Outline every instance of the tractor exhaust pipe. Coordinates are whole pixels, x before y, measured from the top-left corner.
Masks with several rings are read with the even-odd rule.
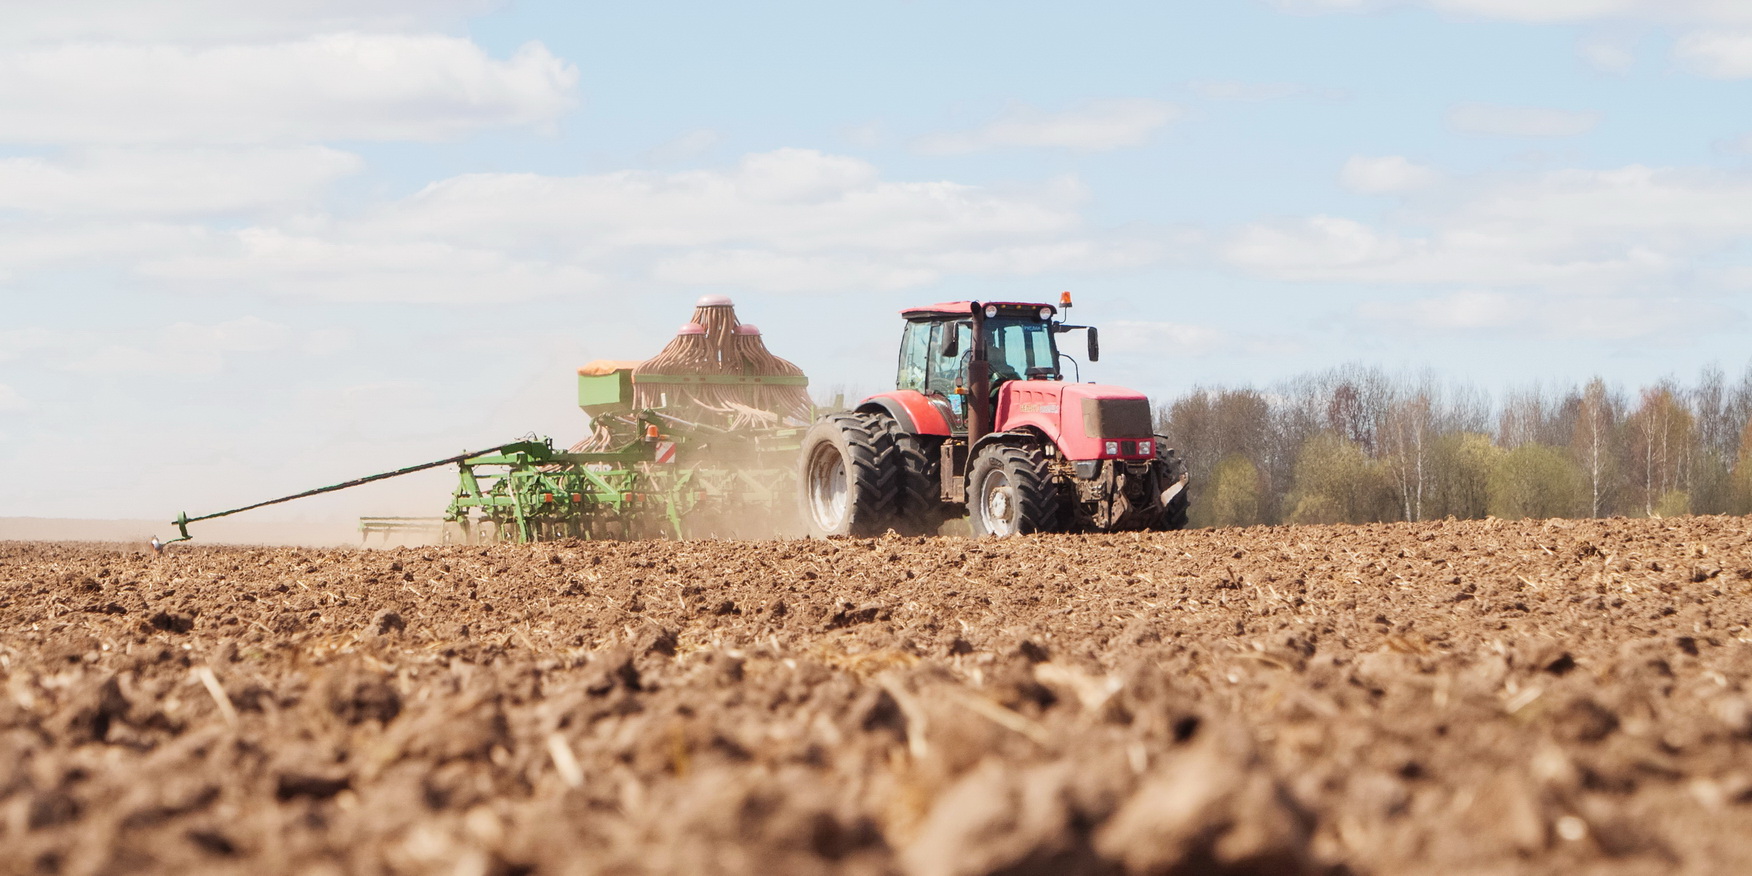
[[[972,303],[972,343],[968,377],[969,405],[970,414],[967,432],[967,441],[970,448],[992,431],[991,376],[984,326],[985,320],[985,309],[983,304],[977,301]]]

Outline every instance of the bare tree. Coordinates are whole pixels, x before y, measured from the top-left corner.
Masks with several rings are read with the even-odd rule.
[[[1387,410],[1383,431],[1385,438],[1382,458],[1386,463],[1398,494],[1404,521],[1414,522],[1422,519],[1424,491],[1427,482],[1426,463],[1434,429],[1430,394],[1426,386],[1411,393],[1406,397],[1394,402]]]
[[[1160,431],[1185,459],[1195,484],[1214,485],[1220,462],[1231,457],[1243,458],[1263,477],[1264,485],[1258,500],[1260,519],[1268,519],[1275,508],[1274,496],[1282,491],[1283,480],[1274,479],[1272,467],[1265,463],[1275,453],[1271,405],[1262,394],[1252,389],[1199,389],[1158,410]],[[1192,522],[1198,526],[1213,523],[1214,506],[1200,502],[1193,505]]]
[[[1624,393],[1596,378],[1582,387],[1557,392],[1541,384],[1508,393],[1500,406],[1472,385],[1443,383],[1428,372],[1390,377],[1380,369],[1351,364],[1282,381],[1268,390],[1201,388],[1157,410],[1164,433],[1185,453],[1196,480],[1214,489],[1222,461],[1225,521],[1404,519],[1483,515],[1515,484],[1517,513],[1571,513],[1603,516],[1635,508],[1646,515],[1752,508],[1752,373],[1730,384],[1719,368],[1706,369],[1691,388],[1667,380],[1639,392],[1634,407]],[[1194,523],[1214,523],[1216,505],[1195,506]],[[1570,484],[1568,470],[1580,485],[1576,502],[1560,499]]]
[[[1679,393],[1670,381],[1664,381],[1655,387],[1643,389],[1640,406],[1627,420],[1634,477],[1642,492],[1644,514],[1683,512],[1674,503],[1689,503],[1689,497],[1684,494],[1683,471],[1695,433],[1692,416],[1679,401]]]
[[[1603,381],[1597,377],[1589,382],[1579,397],[1577,414],[1569,445],[1587,479],[1591,517],[1602,517],[1606,511],[1615,477],[1619,428],[1624,402],[1608,390]]]

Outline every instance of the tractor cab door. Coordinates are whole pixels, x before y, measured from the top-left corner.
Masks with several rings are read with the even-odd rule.
[[[968,365],[971,359],[972,333],[970,320],[918,320],[907,323],[901,346],[896,388],[921,392],[943,413],[953,432],[964,432],[967,413],[965,395],[956,393],[957,387],[966,387]]]
[[[900,350],[899,366],[896,389],[925,392],[933,354],[931,322],[907,322]]]

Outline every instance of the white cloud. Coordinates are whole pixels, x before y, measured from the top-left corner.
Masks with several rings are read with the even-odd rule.
[[[24,397],[11,387],[5,384],[0,384],[0,412],[14,413],[26,411],[30,406]]]
[[[1396,7],[1422,7],[1459,16],[1533,23],[1604,21],[1647,21],[1667,23],[1732,24],[1752,23],[1752,7],[1740,0],[1274,0],[1274,5],[1287,11],[1307,13],[1372,11]]]
[[[228,357],[239,354],[257,354],[299,349],[314,356],[343,338],[350,342],[351,330],[330,328],[301,334],[286,326],[251,315],[215,323],[176,322],[172,324],[128,329],[63,331],[37,327],[0,332],[0,362],[27,358],[40,367],[51,370],[96,374],[149,374],[181,377],[213,375],[223,370]]]
[[[1178,357],[1182,358],[1205,356],[1234,348],[1237,344],[1230,333],[1213,327],[1169,322],[1127,321],[1121,320],[1101,326],[1101,340],[1103,348],[1118,353],[1132,353],[1147,354],[1153,357]]]
[[[333,236],[298,234],[274,228],[252,228],[214,235],[209,245],[196,252],[142,261],[137,270],[142,276],[184,289],[206,288],[221,291],[244,287],[265,293],[341,301],[419,303],[488,304],[600,290],[603,277],[585,268],[534,258],[519,259],[510,253],[469,243],[413,239],[352,242],[343,231]]]
[[[169,224],[164,222],[126,221],[87,217],[33,217],[0,220],[0,283],[15,282],[34,271],[60,267],[125,266],[138,259],[186,251],[208,237],[209,233],[199,226]]]
[[[832,292],[852,290],[896,290],[923,285],[939,279],[941,273],[926,266],[862,257],[848,257],[792,255],[760,250],[736,249],[691,251],[660,259],[652,268],[652,276],[660,281],[682,285],[754,287],[783,292]]]
[[[1343,90],[1318,88],[1291,82],[1260,82],[1233,80],[1198,80],[1190,83],[1193,91],[1203,97],[1213,100],[1244,102],[1263,102],[1302,97],[1309,97],[1325,100],[1341,99],[1347,95]]]
[[[1547,108],[1506,106],[1477,103],[1463,103],[1452,107],[1447,116],[1448,125],[1457,132],[1474,135],[1529,138],[1560,138],[1578,136],[1594,129],[1602,119],[1600,113]]]
[[[320,357],[333,355],[352,349],[356,346],[357,334],[353,329],[344,327],[331,327],[313,331],[303,340],[302,349],[308,355]]]
[[[1565,170],[1509,179],[1476,190],[1455,214],[1456,220],[1473,225],[1526,225],[1529,240],[1583,247],[1606,237],[1621,245],[1641,245],[1665,251],[1689,251],[1689,247],[1715,248],[1752,233],[1752,173],[1632,165],[1608,171]]]
[[[1752,31],[1732,32],[1703,32],[1690,34],[1676,43],[1675,54],[1682,64],[1701,75],[1724,79],[1739,79],[1752,78]]]
[[[1417,299],[1409,302],[1371,302],[1359,308],[1360,315],[1374,320],[1399,324],[1419,329],[1490,329],[1507,328],[1527,319],[1527,292],[1517,296],[1501,292],[1465,290],[1441,296]]]
[[[1740,0],[1427,0],[1428,4],[1440,10],[1479,17],[1530,22],[1562,22],[1608,20],[1641,20],[1661,22],[1692,22],[1718,24],[1752,22],[1752,10]]]
[[[388,31],[448,25],[503,5],[503,0],[278,0],[256,3],[240,3],[232,0],[57,0],[50,2],[19,2],[6,4],[6,27],[0,30],[0,44],[72,41],[198,42],[273,39],[315,33],[357,31]]]
[[[1528,216],[1500,223],[1468,222],[1451,215],[1439,233],[1420,235],[1378,229],[1350,220],[1325,215],[1298,221],[1250,225],[1236,234],[1221,254],[1230,264],[1278,279],[1406,284],[1541,286],[1548,288],[1625,288],[1649,282],[1682,269],[1684,262],[1680,254],[1649,248],[1619,234],[1589,235],[1576,228],[1542,229]]]
[[[696,158],[720,144],[724,138],[720,132],[710,129],[695,129],[682,134],[649,150],[645,156],[648,161],[659,164],[668,164]]]
[[[1287,279],[1319,279],[1334,275],[1352,275],[1401,263],[1412,247],[1390,235],[1380,233],[1362,223],[1337,217],[1319,215],[1297,221],[1252,224],[1237,232],[1223,249],[1222,256],[1229,263],[1250,270]]]
[[[39,327],[0,331],[0,363],[22,359],[38,351],[54,348],[59,341],[59,336],[55,333]]]
[[[1386,156],[1376,157],[1352,156],[1341,171],[1340,182],[1349,189],[1368,194],[1385,194],[1405,192],[1425,188],[1441,181],[1441,174],[1429,167],[1417,164],[1402,156]]]
[[[73,42],[0,54],[0,140],[13,143],[82,144],[196,143],[205,145],[319,141],[332,139],[439,140],[490,127],[551,124],[574,104],[577,69],[530,42],[501,62],[469,40],[447,36],[344,33],[269,44],[195,48],[177,45]]]
[[[838,132],[838,136],[846,142],[852,145],[863,148],[877,148],[885,144],[888,139],[888,133],[885,127],[879,122],[868,122],[841,128]]]
[[[1596,36],[1581,42],[1578,47],[1578,51],[1585,62],[1594,69],[1603,73],[1618,74],[1627,73],[1636,65],[1637,57],[1634,46],[1622,40]]]
[[[226,354],[271,352],[286,346],[292,334],[286,327],[251,316],[216,324],[205,325],[181,322],[160,329],[135,332],[84,333],[77,343],[68,345],[69,356],[59,365],[64,370],[87,373],[143,373],[183,376],[211,375],[222,371]]]
[[[1601,22],[1638,23],[1699,28],[1697,32],[1680,39],[1673,49],[1677,60],[1684,66],[1703,75],[1721,78],[1752,78],[1752,4],[1743,0],[1272,0],[1280,10],[1301,13],[1354,13],[1406,7],[1431,9],[1459,18],[1542,24]],[[1605,72],[1625,72],[1636,61],[1631,48],[1611,41],[1590,40],[1577,47],[1586,62]]]
[[[180,322],[166,327],[159,336],[159,343],[164,346],[182,350],[211,350],[217,352],[267,352],[287,346],[292,334],[287,327],[252,316],[248,316],[221,323],[208,325]]]
[[[971,131],[939,133],[920,138],[914,145],[922,153],[945,155],[972,153],[1007,148],[1059,148],[1085,152],[1096,152],[1140,145],[1158,130],[1180,117],[1181,108],[1165,102],[1146,99],[1110,99],[1090,102],[1071,110],[1053,113],[1028,106],[1016,107],[995,121]]]
[[[1228,263],[1268,277],[1409,286],[1460,286],[1488,292],[1523,287],[1574,294],[1635,296],[1686,285],[1699,258],[1729,258],[1752,234],[1752,174],[1633,165],[1601,172],[1574,170],[1492,179],[1460,179],[1413,197],[1406,211],[1377,227],[1329,214],[1247,226],[1231,236],[1221,253]],[[1464,298],[1473,308],[1485,302],[1479,298]]]
[[[81,151],[55,159],[33,157],[0,159],[0,208],[63,216],[74,214],[173,215],[226,213],[306,203],[331,181],[362,170],[363,162],[353,154],[316,146],[281,148],[127,150],[106,148]]]
[[[1443,11],[1476,17],[1535,23],[1584,21],[1642,15],[1656,11],[1654,3],[1640,3],[1635,0],[1507,0],[1431,0],[1430,5]]]
[[[1747,321],[1745,315],[1718,303],[1687,298],[1616,296],[1548,296],[1526,291],[1514,293],[1465,291],[1445,295],[1398,302],[1372,302],[1357,309],[1360,317],[1395,330],[1505,332],[1557,339],[1614,342],[1656,339],[1672,342],[1694,337],[1697,332],[1730,329]]]
[[[310,217],[204,236],[197,242],[140,263],[140,274],[183,288],[250,288],[275,294],[358,300],[472,303],[602,291],[614,283],[723,284],[777,291],[910,287],[957,275],[1024,275],[1064,269],[1097,270],[1134,266],[1159,258],[1160,246],[1141,236],[1123,238],[1086,230],[1076,209],[1088,195],[1074,179],[1055,180],[1032,190],[997,191],[947,182],[888,182],[868,162],[808,150],[788,149],[746,156],[732,168],[668,173],[626,171],[564,178],[527,174],[472,174],[440,181],[401,201],[385,204],[356,217]]]

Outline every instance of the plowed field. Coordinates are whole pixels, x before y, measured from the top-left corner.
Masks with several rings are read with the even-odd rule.
[[[1265,528],[1126,536],[539,545],[367,551],[180,546],[160,557],[130,547],[0,542],[0,868],[16,873],[249,872],[370,873],[1115,873],[1752,873],[1752,520],[1696,519]]]

